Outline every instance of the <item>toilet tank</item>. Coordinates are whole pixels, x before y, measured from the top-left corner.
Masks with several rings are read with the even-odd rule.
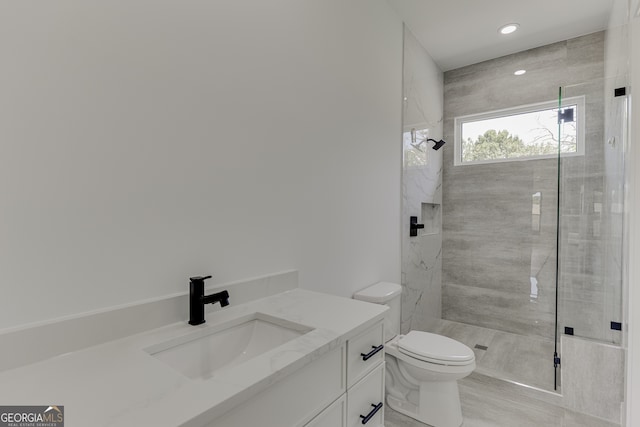
[[[385,313],[384,327],[385,339],[387,342],[400,333],[401,311],[401,292],[402,288],[399,284],[387,282],[379,282],[366,288],[354,293],[353,298],[357,300],[365,301],[373,303],[387,305],[390,309]]]

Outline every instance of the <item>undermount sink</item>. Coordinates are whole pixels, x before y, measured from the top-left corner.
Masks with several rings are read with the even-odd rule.
[[[312,330],[312,328],[282,319],[260,313],[254,313],[220,325],[208,326],[197,331],[145,349],[147,353],[180,372],[186,376],[195,379],[208,379],[213,377],[216,372],[236,366],[303,335]]]

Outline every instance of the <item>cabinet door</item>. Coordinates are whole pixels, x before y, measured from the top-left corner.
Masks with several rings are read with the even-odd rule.
[[[368,427],[384,427],[384,390],[385,370],[384,361],[369,374],[347,391],[347,427],[353,427],[365,425]]]
[[[359,335],[347,341],[347,386],[350,387],[356,383],[381,362],[384,360],[384,352],[383,348],[384,340],[384,326],[381,321]]]
[[[347,398],[345,393],[340,398],[323,411],[309,423],[304,426],[306,427],[346,427]]]

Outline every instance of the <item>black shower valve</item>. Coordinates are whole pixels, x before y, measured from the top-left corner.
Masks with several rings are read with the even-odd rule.
[[[418,224],[417,221],[418,221],[417,216],[410,216],[410,237],[416,237],[417,235],[417,230],[420,229],[424,229],[424,224]]]

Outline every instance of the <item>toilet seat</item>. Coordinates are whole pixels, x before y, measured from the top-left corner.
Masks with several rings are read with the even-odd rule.
[[[474,362],[476,356],[471,349],[465,345],[448,337],[421,331],[411,331],[406,335],[401,337],[397,342],[398,350],[402,353],[413,358],[426,362],[442,365],[451,365],[456,366],[467,365]]]

